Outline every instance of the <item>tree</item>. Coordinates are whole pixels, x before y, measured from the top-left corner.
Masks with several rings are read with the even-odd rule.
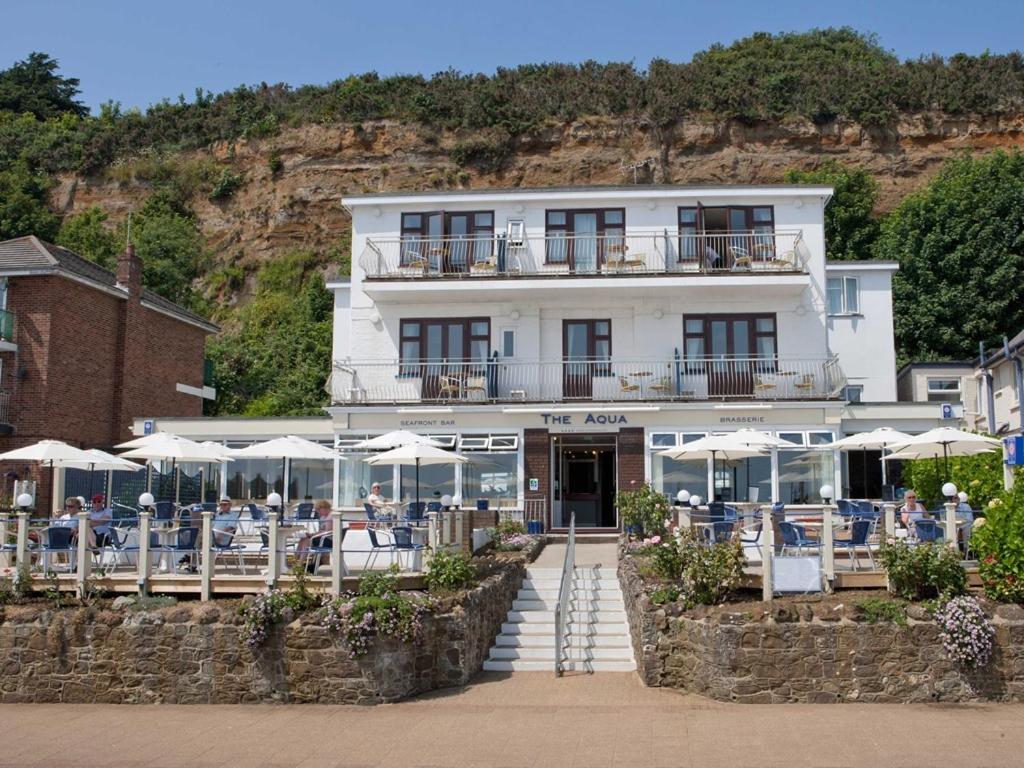
[[[902,359],[962,359],[975,355],[980,341],[992,343],[1005,334],[1013,336],[1024,324],[1024,304],[1019,300],[1024,273],[1024,154],[998,151],[982,158],[964,155],[948,161],[928,186],[906,198],[884,221],[875,252],[877,257],[899,261],[901,267],[892,280],[897,345]]]
[[[834,160],[830,160],[812,171],[789,170],[785,175],[786,183],[822,184],[834,186],[834,194],[825,211],[826,254],[828,258],[846,260],[868,259],[879,231],[879,222],[873,215],[879,187],[877,180],[864,168],[848,166]]]
[[[33,52],[25,60],[17,62],[7,70],[0,71],[0,109],[18,113],[31,113],[38,119],[43,120],[70,113],[83,118],[89,113],[88,107],[75,99],[79,92],[79,79],[58,76],[58,62],[45,53]]]
[[[64,220],[57,237],[57,243],[106,268],[113,269],[116,265],[120,242],[115,232],[104,225],[108,215],[100,208],[95,206]]]
[[[49,210],[47,196],[50,184],[46,177],[29,172],[24,163],[20,162],[0,172],[0,240],[29,235],[34,235],[45,240],[52,240],[56,235],[59,224],[59,218]]]

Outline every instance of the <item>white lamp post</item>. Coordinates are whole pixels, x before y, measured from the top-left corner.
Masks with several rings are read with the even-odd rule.
[[[954,483],[950,482],[947,482],[943,484],[941,491],[943,495],[951,501],[958,496],[958,489]]]
[[[275,492],[269,493],[266,499],[267,506],[272,510],[276,512],[280,511],[283,502],[281,494]]]
[[[152,493],[144,492],[139,496],[138,501],[139,506],[147,510],[155,504],[155,499]]]
[[[958,489],[954,483],[948,481],[942,485],[941,491],[947,500],[945,504],[945,530],[947,545],[954,550],[958,550],[958,530],[956,520],[956,510],[959,500]]]
[[[695,509],[701,505],[702,501],[701,497],[697,495],[689,496],[689,502],[691,507]]]
[[[824,484],[819,490],[820,495],[824,501],[825,505],[829,505],[834,496],[834,490],[833,486],[829,484]]]
[[[447,510],[449,508],[453,505],[453,498],[450,494],[445,494],[441,496],[440,502],[443,508]]]
[[[452,505],[457,508],[461,508],[463,500],[461,494],[455,494],[452,498]]]
[[[16,504],[22,511],[26,511],[33,505],[33,497],[27,493],[21,493],[16,500]]]
[[[676,497],[678,502],[682,505],[686,504],[691,500],[691,495],[688,490],[683,489],[678,492]]]

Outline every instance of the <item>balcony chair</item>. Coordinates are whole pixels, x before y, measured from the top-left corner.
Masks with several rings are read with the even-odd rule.
[[[304,556],[302,567],[309,573],[315,575],[324,561],[325,556],[330,561],[333,551],[333,537],[334,531],[325,531],[313,535]],[[347,570],[342,562],[340,566],[342,575],[347,575]],[[340,532],[342,542],[348,529],[342,528]]]
[[[663,376],[652,382],[647,388],[649,393],[652,393],[658,396],[670,396],[673,392],[673,386],[671,376]]]
[[[486,401],[487,395],[486,377],[482,376],[473,376],[466,379],[464,387],[462,389],[462,396],[467,399],[470,397],[471,393],[480,393]]]
[[[44,574],[54,570],[50,559],[51,555],[66,555],[68,561],[66,567],[69,573],[76,569],[76,548],[72,540],[78,530],[69,526],[54,525],[46,528],[42,533],[39,544],[35,551],[41,556],[41,562]]]
[[[154,508],[154,513],[153,522],[167,523],[174,519],[175,509],[174,503],[169,501],[160,501],[155,503]]]
[[[815,388],[815,378],[814,374],[808,374],[802,374],[793,385],[795,389],[800,391],[809,392]]]
[[[643,269],[645,265],[645,253],[628,255],[629,246],[625,244],[612,244],[607,246],[605,257],[605,265],[608,270],[613,270],[617,271]]]
[[[640,388],[640,384],[631,383],[625,376],[619,376],[620,394],[639,394]]]
[[[407,505],[404,516],[404,519],[408,521],[420,521],[424,519],[424,515],[427,507],[427,502],[419,501],[421,502],[411,502]]]
[[[848,525],[850,532],[850,539],[833,540],[833,550],[847,550],[850,560],[851,570],[857,570],[859,559],[856,553],[858,549],[866,550],[871,566],[871,570],[875,569],[872,550],[868,540],[869,535],[873,526],[873,521],[858,518],[854,518]]]
[[[443,399],[459,398],[462,391],[462,382],[458,377],[444,376],[439,376],[438,381],[439,385],[438,390],[438,398]]]
[[[178,562],[187,556],[189,560],[189,567],[193,568],[198,565],[199,528],[193,527],[181,527],[176,530],[178,540],[172,544],[154,547],[155,550],[171,555],[170,560],[173,573],[177,574]]]
[[[709,245],[705,247],[704,262],[705,271],[713,271],[719,269],[718,265],[721,260],[721,257],[717,251]]]
[[[845,518],[851,518],[855,513],[857,511],[855,505],[847,499],[836,499],[836,504],[839,515]]]
[[[728,246],[728,252],[732,262],[731,267],[731,271],[739,271],[742,267],[749,271],[752,265],[752,258],[748,250],[739,246]]]
[[[773,378],[765,375],[755,375],[753,389],[755,395],[766,395],[774,392],[777,388],[777,384]]]
[[[773,252],[766,262],[771,268],[782,270],[795,270],[799,269],[798,257],[795,250],[790,250],[782,253]]]
[[[430,263],[428,258],[415,249],[409,249],[403,253],[401,262],[399,268],[399,272],[405,274],[410,274],[426,273],[429,269]]]
[[[496,274],[498,265],[497,260],[497,256],[492,254],[488,258],[472,262],[470,266],[470,274]]]

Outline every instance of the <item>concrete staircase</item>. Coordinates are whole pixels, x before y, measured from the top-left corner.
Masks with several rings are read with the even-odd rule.
[[[567,618],[569,632],[563,652],[565,671],[632,671],[636,668],[624,604],[615,569],[578,565],[574,571]],[[492,671],[539,671],[553,673],[555,661],[555,608],[557,604],[561,569],[529,566],[525,580],[483,667]]]

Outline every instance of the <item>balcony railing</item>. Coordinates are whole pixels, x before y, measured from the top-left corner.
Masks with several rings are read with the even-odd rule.
[[[0,391],[0,425],[12,425],[11,400],[11,393]]]
[[[14,313],[6,310],[0,310],[0,341],[9,342],[14,342],[15,338],[14,320],[15,318]]]
[[[748,400],[805,400],[840,399],[846,380],[836,358],[718,358],[682,359],[669,355],[662,358],[595,360],[504,360],[496,358],[486,361],[336,361],[331,379],[332,402],[339,404],[438,403],[462,404],[583,401],[588,402]]]
[[[631,232],[620,234],[523,237],[518,240],[490,233],[445,237],[369,238],[358,262],[367,279],[484,278],[583,276],[671,275],[782,272],[803,273],[809,255],[800,230],[753,231],[724,233],[681,234],[665,230],[658,232]]]

